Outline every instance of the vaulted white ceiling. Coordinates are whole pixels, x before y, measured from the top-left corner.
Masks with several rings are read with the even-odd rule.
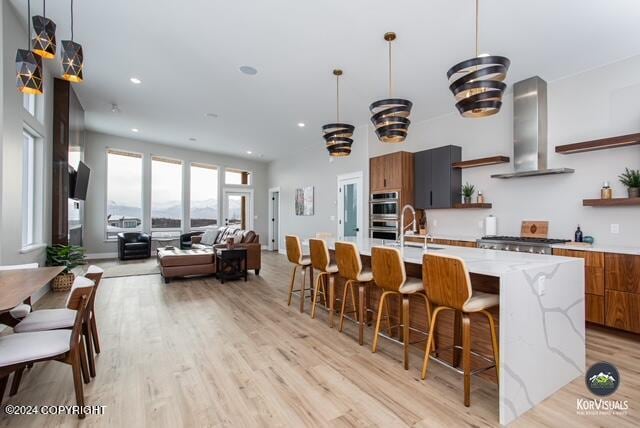
[[[291,150],[322,144],[320,126],[335,119],[335,86],[332,68],[342,68],[342,119],[361,126],[369,123],[368,103],[387,95],[387,50],[382,35],[387,31],[395,31],[394,58],[396,94],[414,101],[413,122],[454,111],[445,71],[453,64],[474,55],[474,0],[334,0],[312,1],[288,0],[172,0],[76,0],[75,39],[85,47],[85,82],[77,86],[89,129],[168,144],[248,157],[247,150],[264,160],[286,156]],[[640,53],[640,3],[636,0],[480,0],[480,51],[509,57],[512,61],[508,84],[536,74],[550,81]],[[48,1],[46,14],[58,24],[58,39],[69,37],[69,1]],[[256,67],[259,74],[250,77],[237,71],[242,64]],[[10,0],[24,19],[27,0]],[[41,13],[41,3],[33,0],[32,13]],[[139,77],[143,84],[133,85],[128,78]],[[111,112],[112,102],[120,106],[120,113]],[[218,114],[216,119],[205,117],[207,112]],[[130,128],[137,128],[141,131],[134,135]]]

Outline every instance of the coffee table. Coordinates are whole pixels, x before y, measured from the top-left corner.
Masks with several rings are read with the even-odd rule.
[[[216,275],[223,284],[225,280],[232,279],[238,279],[244,277],[245,283],[247,280],[247,250],[242,248],[234,248],[230,249],[224,248],[215,248],[216,262]]]

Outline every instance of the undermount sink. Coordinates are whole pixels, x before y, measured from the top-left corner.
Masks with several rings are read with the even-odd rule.
[[[386,243],[386,242],[382,245],[390,247],[398,248],[402,247],[401,246],[399,242],[392,242]],[[423,248],[423,245],[418,243],[406,243],[406,241],[404,247]],[[428,244],[427,249],[428,250],[441,250],[445,248],[443,247],[437,247],[429,245]]]

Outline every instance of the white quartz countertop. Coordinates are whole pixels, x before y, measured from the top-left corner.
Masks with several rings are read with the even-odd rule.
[[[580,246],[573,245],[567,244],[556,244],[551,247],[555,248],[579,251],[587,251],[598,252],[613,253],[633,255],[640,255],[640,247],[614,246],[616,245],[602,245]]]
[[[480,236],[459,235],[447,234],[440,234],[436,233],[429,235],[434,239],[455,240],[460,241],[475,242],[482,237]],[[425,235],[423,234],[414,234],[407,232],[404,237],[411,237],[424,239]]]
[[[460,257],[465,261],[469,272],[497,277],[509,272],[523,271],[531,269],[551,267],[565,263],[572,263],[579,260],[575,258],[504,251],[433,244],[429,244],[427,251],[436,254],[445,254]],[[424,252],[422,245],[409,243],[401,250],[404,262],[419,264],[421,265]],[[361,254],[370,256],[372,246],[386,246],[398,248],[392,241],[385,241],[377,239],[364,238],[359,240],[351,239],[358,247]],[[335,240],[326,240],[330,249],[334,249]]]

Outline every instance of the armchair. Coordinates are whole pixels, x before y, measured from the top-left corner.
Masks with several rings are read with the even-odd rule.
[[[151,255],[151,239],[149,235],[141,232],[122,232],[118,234],[118,258],[121,260],[125,260],[139,258],[149,258]]]

